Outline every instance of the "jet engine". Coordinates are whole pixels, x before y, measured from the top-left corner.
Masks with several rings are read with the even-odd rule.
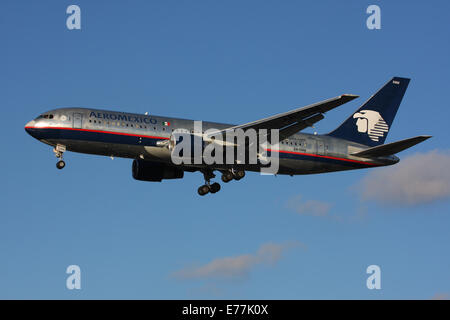
[[[155,162],[151,162],[142,160],[135,159],[132,164],[132,175],[134,179],[143,181],[147,181],[160,182],[164,179],[179,179],[183,178],[184,174],[183,170],[179,168]]]

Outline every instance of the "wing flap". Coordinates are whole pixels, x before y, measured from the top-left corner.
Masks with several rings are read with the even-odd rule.
[[[315,123],[325,118],[322,113],[319,113],[299,122],[293,124],[289,126],[285,127],[279,131],[279,139],[280,141],[285,139],[298,132],[308,127],[312,127]]]

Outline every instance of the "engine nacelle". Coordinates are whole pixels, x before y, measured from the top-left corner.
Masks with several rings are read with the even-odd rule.
[[[132,164],[132,175],[134,179],[143,181],[147,181],[160,182],[164,179],[179,179],[183,178],[184,172],[182,169],[171,166],[166,165],[159,163],[140,160],[134,160]]]

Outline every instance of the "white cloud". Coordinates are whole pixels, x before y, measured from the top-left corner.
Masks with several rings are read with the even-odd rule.
[[[280,260],[284,251],[295,246],[304,246],[297,242],[292,243],[282,244],[269,243],[263,244],[255,254],[245,254],[236,256],[219,258],[213,260],[205,265],[189,268],[185,268],[174,273],[173,276],[182,279],[196,279],[219,278],[242,278],[248,275],[251,269],[261,264],[274,264]]]
[[[446,293],[437,293],[430,299],[433,300],[450,300],[450,295]]]
[[[302,201],[301,195],[294,197],[289,200],[286,205],[288,209],[294,210],[296,212],[301,215],[310,215],[314,216],[323,217],[328,216],[331,208],[331,204],[325,202],[314,200],[310,200]]]
[[[399,163],[390,167],[376,169],[367,175],[362,182],[360,190],[362,199],[367,200],[372,200],[387,204],[411,206],[419,204],[428,203],[450,197],[450,155],[448,152],[436,151],[432,151],[427,153],[418,153],[406,158]]]

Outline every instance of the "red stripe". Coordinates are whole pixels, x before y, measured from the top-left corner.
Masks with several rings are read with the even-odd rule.
[[[106,131],[86,129],[75,128],[63,127],[25,127],[25,129],[47,129],[68,130],[81,131],[99,133],[113,134],[120,135],[129,136],[142,137],[156,139],[169,140],[169,138],[165,137],[142,135],[118,132]],[[319,155],[304,153],[290,151],[278,150],[267,149],[267,151],[283,153],[302,155],[330,159],[350,162],[367,165],[371,165],[376,166],[377,164],[361,161],[350,159],[342,158],[327,156]]]
[[[25,127],[25,129],[49,129],[66,130],[83,131],[88,132],[101,133],[112,134],[128,136],[143,137],[147,138],[160,139],[169,140],[169,138],[165,137],[152,136],[144,135],[133,134],[120,132],[104,131],[99,130],[83,129],[78,128],[60,127]]]
[[[373,163],[361,161],[350,159],[327,156],[312,154],[296,152],[291,151],[277,150],[267,149],[267,151],[270,151],[282,153],[295,154],[309,156],[323,158],[337,160],[350,162],[367,165],[371,165],[375,166],[378,165]]]

